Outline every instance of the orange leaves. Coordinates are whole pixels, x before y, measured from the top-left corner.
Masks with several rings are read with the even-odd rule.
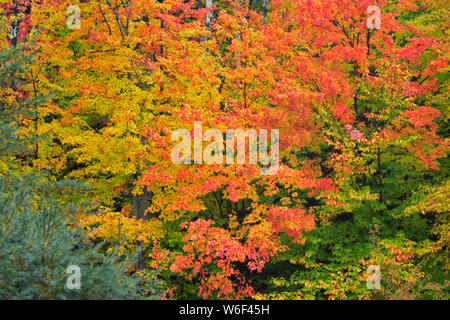
[[[182,223],[182,228],[186,229],[187,233],[183,238],[184,245],[183,253],[169,259],[173,262],[169,268],[173,272],[182,274],[188,280],[198,282],[198,295],[204,298],[213,296],[217,298],[234,299],[249,297],[253,296],[253,290],[250,284],[246,281],[237,267],[236,263],[246,263],[250,271],[261,272],[265,264],[277,253],[284,249],[273,236],[269,228],[265,228],[260,225],[251,228],[246,241],[233,236],[230,232],[222,228],[214,227],[212,221],[200,219],[190,223]],[[152,255],[164,261],[168,256],[161,259],[162,255],[156,253]]]
[[[226,230],[212,226],[213,222],[205,220],[198,220],[189,224],[185,223],[181,226],[187,229],[187,233],[182,239],[186,243],[183,249],[185,254],[176,256],[170,270],[179,273],[183,273],[187,279],[191,279],[198,274],[202,275],[199,281],[199,295],[205,298],[209,297],[214,294],[219,298],[234,298],[245,297],[250,291],[239,271],[233,268],[233,263],[246,261],[247,255],[247,248],[231,236]],[[216,272],[212,272],[208,267],[211,263],[220,269]],[[232,279],[232,277],[239,279],[236,284]]]
[[[286,246],[282,245],[278,238],[274,235],[276,231],[272,227],[270,222],[263,221],[253,226],[248,227],[248,232],[245,244],[248,249],[247,256],[249,260],[248,265],[249,269],[256,272],[261,272],[267,262],[268,263],[272,257],[288,249]],[[250,219],[245,222],[247,223],[251,223]]]
[[[246,235],[233,236],[230,232],[222,228],[214,227],[211,220],[199,220],[189,223],[183,223],[181,227],[187,229],[187,233],[183,238],[184,246],[182,255],[176,255],[170,267],[171,272],[180,273],[188,280],[192,280],[199,275],[199,294],[204,298],[214,295],[218,298],[230,298],[249,297],[253,292],[250,285],[244,280],[234,264],[239,263],[246,263],[250,271],[261,272],[265,265],[274,255],[288,249],[279,243],[275,233],[286,232],[290,236],[295,237],[295,241],[300,242],[302,231],[308,231],[314,228],[314,216],[306,214],[303,209],[291,209],[280,207],[273,207],[267,211],[268,222],[258,219],[260,223],[254,224],[247,220],[243,230],[247,230]],[[218,283],[219,279],[222,286]]]
[[[437,128],[437,124],[433,121],[440,115],[440,111],[429,107],[420,107],[415,110],[407,111],[402,114],[404,116],[408,119],[410,123],[414,125],[414,127],[419,128],[426,126],[428,126],[435,131]]]
[[[303,243],[302,238],[301,240],[302,231],[309,231],[315,228],[314,215],[312,214],[307,214],[304,209],[299,208],[291,209],[283,207],[273,207],[268,210],[267,214],[269,219],[272,224],[273,229],[278,232],[286,232],[290,236],[294,238],[296,242]]]
[[[449,145],[448,141],[440,138],[436,133],[438,126],[434,120],[441,115],[440,111],[429,107],[420,107],[416,109],[404,112],[400,115],[406,118],[413,128],[407,126],[400,131],[403,136],[409,137],[415,140],[408,145],[408,149],[415,153],[419,157],[422,162],[424,167],[428,169],[437,169],[436,160],[444,156],[449,149]]]
[[[338,119],[345,123],[353,122],[355,117],[352,111],[348,105],[348,104],[343,101],[342,101],[335,103],[333,110],[334,116]]]
[[[184,247],[184,251],[188,253],[192,253],[196,251],[202,252],[208,260],[215,259],[220,260],[219,264],[231,262],[243,262],[246,257],[245,249],[243,247],[239,242],[232,238],[228,232],[222,228],[212,227],[213,222],[205,220],[198,220],[189,224],[185,223],[180,226],[183,228],[187,228],[187,235],[183,237],[183,241],[187,243]]]
[[[239,201],[241,197],[246,198],[245,194],[251,189],[251,187],[245,180],[239,179],[232,179],[228,184],[227,191],[229,199],[233,202],[237,202]]]
[[[397,50],[400,57],[408,61],[414,65],[419,65],[418,59],[423,53],[426,50],[433,47],[437,43],[433,39],[426,37],[407,39],[409,41],[408,45],[403,48]]]

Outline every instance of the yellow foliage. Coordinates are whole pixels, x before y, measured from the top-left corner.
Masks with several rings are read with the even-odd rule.
[[[134,249],[137,241],[141,241],[145,244],[149,244],[156,245],[164,235],[161,221],[156,219],[142,220],[137,220],[133,217],[130,217],[125,213],[114,212],[108,208],[102,207],[96,215],[81,214],[78,218],[80,226],[89,231],[89,236],[93,239],[97,239],[106,240],[110,242],[115,242],[119,244],[119,254],[123,254],[128,250]]]

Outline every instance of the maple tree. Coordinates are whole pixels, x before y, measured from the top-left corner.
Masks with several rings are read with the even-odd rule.
[[[25,44],[34,54],[34,61],[25,76],[29,95],[50,95],[50,102],[36,106],[34,117],[22,120],[20,134],[27,138],[41,136],[21,163],[21,170],[49,171],[52,180],[73,179],[91,185],[78,196],[80,201],[91,201],[95,213],[80,208],[75,218],[93,242],[108,241],[110,253],[119,242],[119,256],[137,251],[136,272],[159,278],[168,298],[208,298],[367,299],[375,294],[365,287],[368,265],[379,265],[385,274],[383,296],[414,298],[437,290],[415,289],[424,283],[442,283],[448,268],[447,95],[448,54],[446,10],[440,1],[380,0],[381,26],[378,30],[366,27],[372,0],[262,0],[258,1],[112,0],[70,1],[66,0],[0,1],[4,22],[1,48]],[[172,161],[173,131],[182,128],[194,138],[194,159],[196,138],[209,142],[204,131],[279,129],[279,141],[271,140],[267,152],[279,147],[279,170],[273,175],[260,174],[265,162],[238,164],[177,164]],[[81,13],[80,28],[68,28],[68,6],[78,5]],[[203,132],[196,136],[195,122],[203,124]],[[2,98],[9,99],[11,92],[3,89]],[[229,142],[223,140],[225,154]]]

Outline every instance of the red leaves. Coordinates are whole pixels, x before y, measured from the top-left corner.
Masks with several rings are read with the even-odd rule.
[[[397,50],[400,57],[408,61],[414,65],[419,65],[418,59],[422,55],[424,51],[432,47],[436,44],[435,40],[427,37],[421,37],[417,38],[408,39],[406,40],[410,41],[408,45],[403,48]]]
[[[354,118],[354,114],[353,113],[346,103],[342,101],[340,101],[335,104],[333,112],[335,117],[340,120],[344,123],[353,122]]]
[[[238,266],[246,263],[250,271],[261,272],[265,265],[276,253],[284,250],[271,230],[260,226],[249,230],[246,242],[234,236],[228,231],[222,228],[213,227],[213,221],[201,219],[190,223],[183,223],[180,227],[187,229],[187,233],[183,238],[184,245],[182,254],[177,254],[170,267],[170,271],[184,275],[187,280],[198,281],[198,294],[204,298],[212,296],[219,298],[234,299],[250,297],[254,294],[251,284],[244,279]]]
[[[274,230],[277,232],[286,232],[290,236],[294,238],[296,242],[302,243],[301,234],[302,236],[302,231],[309,231],[315,228],[315,224],[314,219],[314,215],[306,213],[304,209],[298,208],[293,209],[282,207],[273,207],[268,210],[267,214]]]
[[[219,298],[236,298],[245,297],[252,293],[252,290],[241,276],[239,271],[233,267],[233,263],[242,262],[246,260],[248,253],[248,249],[242,244],[231,236],[229,232],[221,228],[212,227],[213,222],[209,220],[198,220],[189,224],[185,223],[180,226],[187,229],[187,234],[183,237],[183,241],[187,244],[183,247],[184,254],[176,256],[175,260],[170,268],[172,272],[181,273],[188,279],[192,279],[193,276],[200,274],[199,287],[199,295],[205,298],[209,297],[214,294]],[[212,272],[208,266],[213,263],[220,271]]]
[[[359,140],[363,138],[363,137],[361,133],[358,129],[353,129],[351,124],[346,124],[345,127],[348,133],[350,133],[350,136],[351,140]]]
[[[429,126],[430,128],[435,130],[437,128],[437,124],[433,121],[441,114],[439,110],[433,108],[427,107],[420,107],[415,110],[409,111],[402,113],[414,127],[419,128],[426,126]]]
[[[198,294],[205,298],[214,295],[218,297],[229,298],[249,297],[253,292],[250,285],[243,279],[236,263],[246,263],[250,271],[261,272],[267,262],[278,252],[285,250],[273,233],[285,232],[301,244],[302,230],[310,231],[315,227],[314,215],[308,214],[302,209],[291,209],[283,207],[271,207],[267,213],[270,222],[268,226],[258,225],[250,229],[246,241],[242,241],[223,228],[214,227],[211,220],[199,220],[189,223],[183,223],[180,227],[187,229],[187,233],[183,238],[184,245],[182,254],[175,257],[170,269],[173,272],[182,274],[186,279],[193,280],[198,274],[199,288]]]
[[[437,136],[436,131],[438,126],[434,120],[441,115],[440,111],[436,109],[428,107],[420,107],[415,110],[407,111],[402,113],[401,116],[405,117],[414,128],[407,127],[400,130],[402,136],[409,137],[416,137],[415,142],[408,145],[408,149],[415,153],[417,157],[419,157],[422,162],[424,167],[428,169],[438,169],[435,161],[445,155],[448,150],[448,141],[444,140]]]

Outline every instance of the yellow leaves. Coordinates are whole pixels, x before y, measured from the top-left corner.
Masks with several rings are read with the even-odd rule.
[[[240,225],[240,224],[237,219],[236,215],[229,215],[228,218],[229,218],[229,222],[228,225],[230,230],[234,232],[237,231]]]
[[[419,208],[422,213],[433,212],[440,214],[441,213],[446,213],[450,212],[450,202],[447,200],[450,199],[450,181],[446,181],[442,186],[432,188],[429,190],[429,194],[425,200],[421,201],[418,205]]]
[[[362,189],[359,191],[358,191],[351,189],[349,191],[349,197],[351,200],[366,201],[375,201],[379,199],[379,194],[377,193],[370,193],[370,189],[366,188],[367,189]]]
[[[4,174],[8,171],[9,165],[8,167],[7,163],[0,159],[0,176]]]
[[[158,243],[160,239],[165,235],[162,226],[162,222],[156,219],[150,219],[146,221],[140,219],[130,218],[125,212],[121,213],[111,211],[109,208],[101,207],[97,215],[89,215],[83,214],[79,215],[79,225],[88,231],[91,238],[105,240],[110,242],[119,244],[119,254],[123,253],[127,250],[134,250],[137,241],[141,241],[145,244],[150,244],[154,245]]]
[[[417,264],[417,258],[421,258],[427,256],[434,256],[439,248],[434,242],[426,241],[419,243],[405,239],[385,239],[378,242],[379,246],[375,247],[372,253],[372,259],[359,261],[365,266],[376,265],[381,269],[382,287],[382,293],[385,295],[395,297],[399,291],[405,290],[404,294],[409,295],[411,294],[410,290],[415,286],[421,285],[426,280],[424,271],[421,268],[421,264]],[[361,280],[368,280],[368,274],[360,274]]]
[[[256,205],[255,203],[255,207],[244,220],[243,225],[247,225],[246,224],[250,225],[254,224],[258,224],[265,220],[264,216],[266,215],[267,209],[268,209],[266,205],[262,204],[263,205]]]
[[[121,131],[119,128],[115,127],[108,127],[103,130],[103,136],[107,139],[115,136],[122,132]]]
[[[416,205],[410,206],[405,209],[405,214],[409,215],[418,213],[425,214],[433,214],[436,219],[433,229],[433,233],[437,235],[439,239],[435,245],[430,247],[428,252],[425,249],[425,253],[431,252],[435,252],[441,248],[446,250],[447,252],[450,245],[450,204],[448,200],[450,197],[450,181],[446,181],[440,186],[428,188],[424,188],[427,196]],[[447,257],[447,268],[449,268],[450,264]]]
[[[292,201],[290,197],[282,197],[280,200],[280,204],[283,206],[287,206],[291,205]]]

